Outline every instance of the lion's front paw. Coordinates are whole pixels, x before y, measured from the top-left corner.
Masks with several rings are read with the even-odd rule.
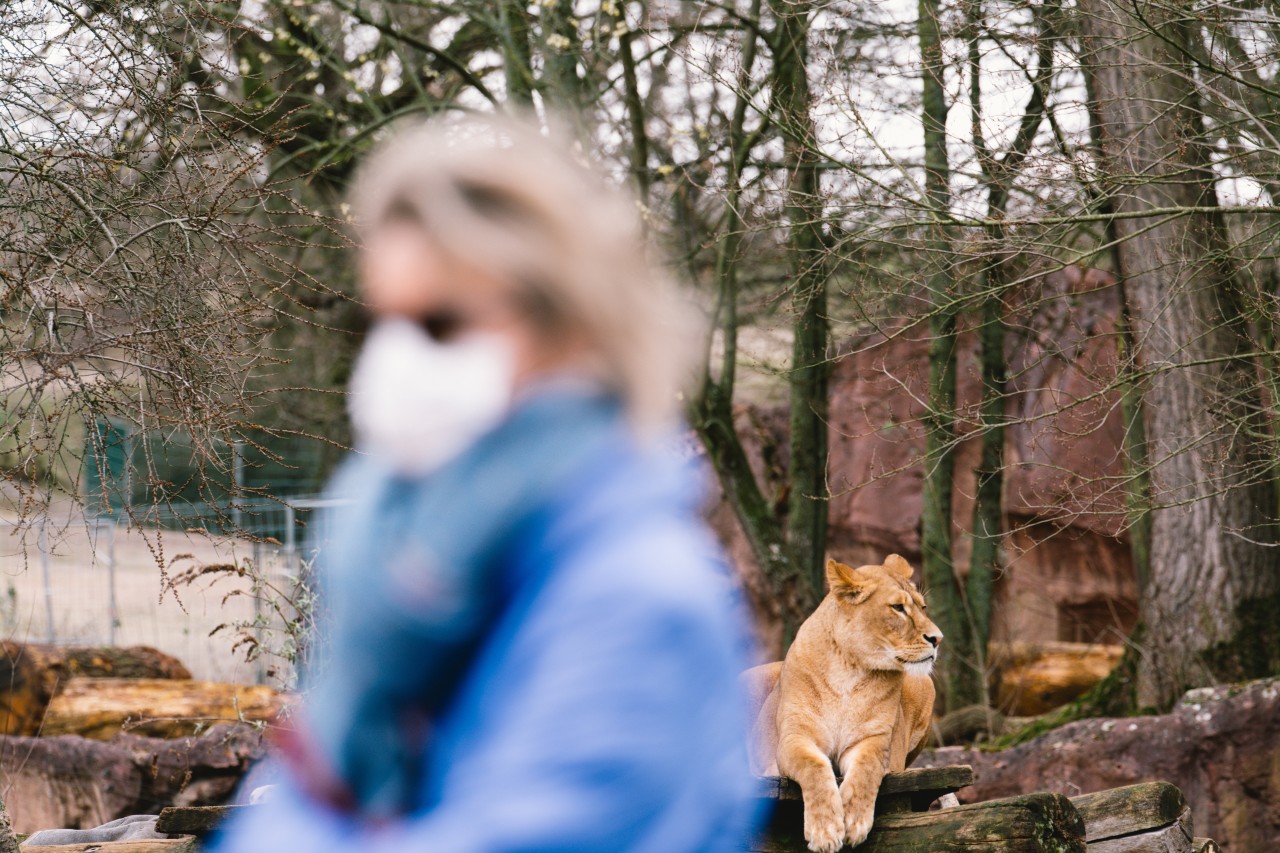
[[[810,849],[816,853],[835,853],[844,846],[844,822],[840,813],[829,807],[815,807],[805,809],[804,833]]]
[[[874,818],[874,804],[870,807],[862,809],[850,809],[847,805],[844,819],[846,836],[849,846],[856,846],[865,841],[871,830]]]

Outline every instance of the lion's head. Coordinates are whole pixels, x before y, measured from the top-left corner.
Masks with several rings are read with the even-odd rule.
[[[922,675],[930,674],[943,634],[925,614],[925,600],[911,581],[912,568],[900,555],[892,554],[879,566],[870,565],[854,568],[830,559],[827,564],[826,574],[830,588],[829,599],[834,611],[830,625],[838,647],[857,657],[861,664],[872,669],[904,671]]]

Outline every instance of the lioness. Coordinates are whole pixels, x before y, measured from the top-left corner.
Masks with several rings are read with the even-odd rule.
[[[804,804],[804,834],[811,850],[829,853],[865,841],[872,824],[876,795],[885,772],[903,770],[923,746],[932,715],[934,688],[929,676],[943,634],[925,614],[924,600],[911,581],[912,567],[897,554],[887,557],[883,566],[865,566],[855,569],[830,559],[825,568],[830,591],[812,615],[801,626],[783,662],[755,667],[742,675],[760,710],[753,729],[752,765],[757,774],[789,776],[801,786]],[[843,780],[838,786],[832,762],[839,767]]]

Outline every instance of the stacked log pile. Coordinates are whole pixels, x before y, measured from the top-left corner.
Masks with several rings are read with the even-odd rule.
[[[283,709],[283,698],[270,687],[195,681],[180,661],[149,647],[111,648],[75,648],[0,642],[0,734],[30,736],[76,734],[105,741],[122,731],[158,737],[182,737],[222,721],[269,722]]]
[[[1049,794],[1036,794],[975,805],[929,811],[930,804],[971,784],[975,778],[969,766],[912,769],[885,775],[876,804],[876,818],[870,835],[858,849],[867,853],[950,853],[956,851],[991,853],[1086,853],[1084,823],[1064,796]],[[803,836],[803,800],[798,786],[786,779],[770,779],[764,795],[774,801],[773,816],[764,834],[748,846],[749,853],[798,853],[809,850]]]
[[[1073,798],[1072,802],[1081,814],[1086,826],[1086,839],[1091,853],[1200,853],[1208,840],[1195,838],[1191,813],[1180,789],[1166,782],[1155,782],[1113,789]]]
[[[934,808],[974,782],[974,773],[968,765],[914,769],[886,775],[877,797],[875,825],[861,849],[865,853],[1219,853],[1213,840],[1195,837],[1190,809],[1178,788],[1166,782],[1145,783],[1072,798],[1053,793],[1032,793],[973,804]],[[195,841],[215,830],[218,824],[236,810],[258,806],[170,807],[162,810],[154,828],[159,832],[185,836],[171,841],[138,841],[101,844],[92,848],[99,853],[141,853],[195,850]],[[767,779],[761,794],[772,802],[772,819],[766,830],[746,847],[744,853],[801,853],[809,848],[803,837],[803,800],[799,788],[788,779]],[[23,848],[30,853],[90,853],[82,844]]]
[[[23,833],[50,828],[89,828],[126,815],[154,813],[165,806],[219,803],[229,796],[251,762],[263,755],[262,734],[256,723],[273,721],[283,708],[283,697],[269,687],[195,681],[179,661],[152,648],[73,648],[0,642],[0,780],[16,831]]]
[[[0,733],[11,735],[35,735],[39,733],[49,703],[74,678],[139,678],[189,681],[192,675],[177,659],[148,647],[111,648],[101,647],[79,648],[5,642],[0,642]]]
[[[973,783],[975,774],[969,766],[946,766],[886,774],[877,799],[875,824],[866,841],[857,849],[863,853],[1215,853],[1218,849],[1212,840],[1194,837],[1191,812],[1180,790],[1167,782],[1151,782],[1074,798],[1054,793],[1035,793],[930,810],[930,804]],[[803,806],[799,788],[787,779],[769,779],[765,795],[775,802],[772,821],[764,834],[749,846],[748,853],[801,853],[809,848],[803,838]]]

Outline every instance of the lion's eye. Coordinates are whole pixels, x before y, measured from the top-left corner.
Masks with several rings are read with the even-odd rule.
[[[891,608],[900,613],[905,614],[905,607],[901,604],[892,604]]]

